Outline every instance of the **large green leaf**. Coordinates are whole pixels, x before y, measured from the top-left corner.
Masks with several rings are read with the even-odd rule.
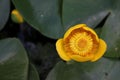
[[[2,29],[7,21],[9,16],[10,6],[10,0],[0,0],[0,31]]]
[[[29,63],[28,58],[26,52],[24,48],[21,44],[20,41],[14,38],[10,38],[8,39],[0,40],[0,73],[1,71],[0,76],[0,80],[29,80],[28,77],[29,76],[29,77],[33,78],[32,77],[34,78],[35,79],[30,79],[33,80],[40,80],[37,78],[35,78],[34,77],[36,76],[37,77],[35,74],[31,77],[30,74],[34,74],[32,73],[31,72],[31,71],[29,71]],[[35,70],[36,69],[34,69],[30,67],[30,70],[31,70],[35,72]]]
[[[120,30],[119,32],[120,28],[120,4],[119,6],[120,0],[115,0],[117,1],[114,1],[112,9],[110,15],[107,20],[104,26],[103,27],[102,31],[101,36],[107,43],[108,47],[107,54],[106,52],[105,56],[110,57],[120,57]]]
[[[78,0],[75,1],[71,0],[63,0],[63,21],[64,25],[66,28],[66,29],[72,26],[73,25],[80,23],[84,23],[92,27],[94,27],[100,23],[109,13],[110,12],[109,9],[112,5],[112,4],[111,0],[82,0],[84,1]]]
[[[43,34],[49,37],[54,38],[58,38],[62,36],[63,34],[63,28],[61,23],[60,14],[61,16],[60,12],[59,8],[60,10],[59,4],[60,6],[59,0],[51,0],[53,1],[49,0],[12,0],[17,9],[19,10],[22,15],[29,24]]]
[[[112,60],[104,58],[103,58],[98,61],[93,63],[89,62],[83,63],[79,63],[67,64],[64,62],[60,62],[55,66],[49,74],[46,80],[119,80],[120,78],[119,79],[120,73],[120,61],[116,60]]]

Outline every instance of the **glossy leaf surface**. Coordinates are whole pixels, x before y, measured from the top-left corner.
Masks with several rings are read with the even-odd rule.
[[[30,80],[30,79],[27,78],[32,78],[31,80],[39,80],[38,77],[38,75],[36,75],[36,71],[34,67],[33,69],[33,65],[32,68],[30,64],[30,70],[29,67],[29,62],[26,52],[24,48],[18,39],[12,38],[7,38],[9,39],[0,40],[0,73],[1,71],[0,76],[0,80]],[[32,74],[35,74],[31,76],[28,76]]]
[[[46,36],[53,38],[57,38],[61,37],[62,34],[63,36],[63,28],[61,22],[59,8],[60,10],[59,4],[60,6],[59,0],[51,0],[53,1],[49,0],[23,0],[25,1],[21,0],[13,0],[13,2],[16,7],[20,12],[28,23],[32,25],[31,26],[38,30],[38,31]]]
[[[105,58],[103,58],[98,61],[93,63],[89,62],[83,63],[76,63],[76,62],[71,64],[67,64],[64,62],[59,62],[53,69],[48,76],[46,80],[119,80],[120,72],[120,68],[119,70],[120,65],[120,61],[107,59]]]

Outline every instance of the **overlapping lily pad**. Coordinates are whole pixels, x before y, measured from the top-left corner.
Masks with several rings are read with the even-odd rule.
[[[100,60],[93,63],[89,62],[83,63],[76,63],[76,62],[72,64],[67,64],[64,62],[59,62],[53,69],[48,76],[46,80],[119,80],[120,72],[120,68],[119,70],[120,65],[120,61],[107,59],[105,58],[104,58],[100,59]]]
[[[107,52],[105,55],[105,56],[110,57],[118,57],[119,59],[120,55],[120,30],[119,32],[120,28],[120,4],[119,6],[120,1],[118,0],[114,1],[113,5],[114,4],[111,11],[110,15],[107,20],[105,24],[102,29],[101,36],[107,43],[108,47]]]
[[[39,80],[39,77],[37,73],[35,68],[32,66],[30,65],[29,67],[29,62],[26,52],[24,48],[21,44],[19,40],[14,38],[7,38],[9,39],[0,40],[0,73],[1,71],[0,76],[0,80]]]
[[[67,28],[71,27],[71,26],[76,24],[83,23],[87,24],[89,26],[94,28],[96,26],[108,15],[110,11],[109,10],[112,5],[112,4],[111,0],[94,0],[96,1],[92,0],[86,0],[82,1],[78,0],[75,1],[71,0],[64,0],[63,3],[63,22],[65,27]]]

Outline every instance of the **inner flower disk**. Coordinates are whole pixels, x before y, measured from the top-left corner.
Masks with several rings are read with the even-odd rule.
[[[77,33],[72,36],[70,40],[70,48],[74,53],[75,54],[79,54],[77,55],[83,56],[87,55],[90,51],[91,49],[92,51],[93,42],[92,37],[85,32],[81,32],[83,33]]]

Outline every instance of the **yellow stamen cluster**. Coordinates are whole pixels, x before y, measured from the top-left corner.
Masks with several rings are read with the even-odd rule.
[[[69,42],[71,50],[76,54],[78,54],[82,56],[84,56],[88,54],[91,49],[92,51],[93,42],[91,36],[89,35],[85,32],[81,33],[77,33],[74,35],[73,36],[70,40],[70,44]]]

